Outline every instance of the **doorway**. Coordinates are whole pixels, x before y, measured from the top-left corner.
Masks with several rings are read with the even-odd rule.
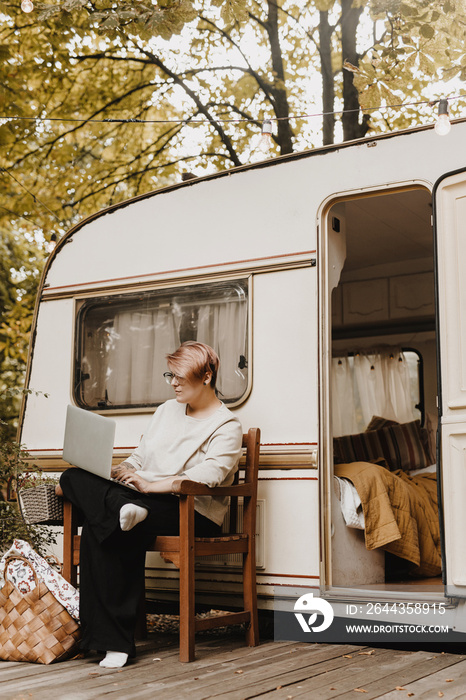
[[[372,192],[333,199],[325,211],[323,233],[327,260],[323,312],[330,319],[322,355],[329,358],[323,370],[323,384],[329,400],[321,399],[321,408],[329,424],[320,439],[328,445],[321,458],[327,467],[324,482],[325,577],[327,590],[357,589],[394,591],[414,589],[443,595],[438,511],[436,497],[437,368],[432,197],[429,190],[420,186]],[[392,507],[398,489],[417,493],[409,507],[414,529],[423,516],[419,509],[427,508],[432,525],[419,545],[419,562],[410,549],[412,536],[395,506],[393,513],[394,527],[380,536],[373,516],[380,504],[372,500],[370,478],[382,483],[377,488],[386,489],[385,507]],[[436,539],[434,551],[428,551],[428,538]],[[354,466],[362,463],[369,465],[366,470]],[[401,527],[399,538],[394,531],[396,526]]]

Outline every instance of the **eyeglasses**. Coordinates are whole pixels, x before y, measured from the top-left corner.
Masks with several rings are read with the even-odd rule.
[[[165,372],[163,375],[167,384],[171,385],[174,378],[179,385],[183,385],[184,384],[186,380],[182,377],[171,372]]]

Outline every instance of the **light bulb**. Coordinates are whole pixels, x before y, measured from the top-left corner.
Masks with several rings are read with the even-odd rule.
[[[251,148],[247,157],[247,162],[253,162],[266,159],[265,158],[271,157],[271,152],[273,149],[273,141],[272,137],[273,129],[272,121],[268,119],[262,122],[261,136],[255,136],[252,140]]]
[[[21,8],[23,12],[28,13],[32,12],[34,8],[34,6],[31,0],[22,0],[21,4]]]
[[[55,248],[57,244],[57,236],[55,232],[53,232],[50,238],[50,240],[45,243],[45,249],[48,254],[52,253]]]
[[[444,99],[439,100],[438,117],[435,127],[435,131],[438,135],[443,136],[449,133],[451,129],[451,125],[448,112],[448,100]]]
[[[272,138],[272,124],[271,120],[264,120],[262,127],[262,133],[258,144],[256,149],[263,153],[268,153],[273,145]]]

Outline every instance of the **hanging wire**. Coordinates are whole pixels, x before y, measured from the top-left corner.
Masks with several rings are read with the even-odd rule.
[[[0,209],[1,209],[7,212],[13,216],[17,218],[20,218],[25,220],[37,227],[37,228],[42,229],[43,225],[39,224],[31,218],[13,211],[2,205],[0,205]]]
[[[208,120],[185,119],[181,120],[148,120],[133,118],[126,119],[116,118],[89,119],[85,118],[39,117],[13,115],[15,116],[0,116],[0,120],[15,121],[57,122],[86,123],[130,123],[153,124],[211,124]],[[310,119],[310,118],[358,112],[362,109],[358,107],[352,109],[284,117],[269,117],[262,121],[262,131],[264,131],[264,125],[274,122]],[[425,100],[407,103],[364,108],[364,112],[376,111],[386,109],[398,109],[403,107],[424,105],[433,106],[440,102],[444,105],[448,105],[448,101],[465,98],[466,94],[460,94],[440,100]],[[0,166],[0,173],[4,173],[11,178],[32,197],[34,202],[39,204],[43,207],[61,224],[59,217],[43,202],[16,178],[11,172]],[[226,119],[220,118],[215,121],[222,123],[252,123],[257,126],[257,120],[246,118],[232,118]]]
[[[62,223],[58,216],[43,202],[40,200],[10,172],[4,168],[0,166],[0,172],[6,174],[11,178],[23,189],[32,197],[34,202],[38,203],[42,206],[60,223]]]
[[[126,123],[149,124],[211,124],[208,119],[159,119],[119,118],[107,117],[99,119],[89,118],[23,116],[17,115],[9,116],[0,114],[0,119],[12,121],[25,121],[75,123]],[[355,108],[283,117],[267,117],[268,121],[278,122],[283,121],[296,121],[332,115],[340,115],[363,111],[368,112],[398,109],[406,107],[427,105],[432,106],[437,104],[440,100],[421,100],[407,103],[401,102],[393,105],[373,106],[363,108],[359,107]],[[247,118],[214,118],[217,123],[246,123],[257,124],[257,119]],[[461,94],[446,98],[449,101],[466,98],[466,94]]]

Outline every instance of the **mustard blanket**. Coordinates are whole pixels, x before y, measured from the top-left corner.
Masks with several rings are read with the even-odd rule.
[[[350,464],[335,465],[334,472],[336,476],[348,479],[353,483],[360,497],[365,520],[365,541],[367,549],[381,548],[411,562],[414,566],[412,573],[417,576],[429,577],[439,575],[441,571],[441,558],[436,475],[432,473],[414,476],[410,476],[401,470],[391,472],[380,466],[364,462],[355,462]]]

